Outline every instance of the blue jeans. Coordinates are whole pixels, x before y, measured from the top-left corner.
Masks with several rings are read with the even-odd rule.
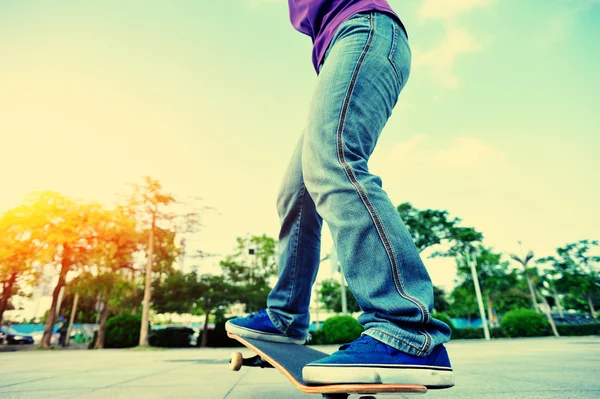
[[[434,346],[449,341],[450,331],[447,325],[431,317],[433,302],[432,283],[409,233],[394,206],[383,189],[381,179],[368,171],[368,160],[409,76],[411,55],[405,33],[396,21],[384,13],[370,12],[355,15],[340,27],[328,49],[319,74],[309,113],[308,123],[291,159],[281,187],[277,203],[281,224],[279,240],[279,280],[267,299],[268,315],[278,329],[291,337],[305,337],[309,324],[309,306],[312,286],[318,272],[322,222],[327,221],[348,284],[363,312],[359,319],[367,335],[409,354],[423,356],[431,352]]]

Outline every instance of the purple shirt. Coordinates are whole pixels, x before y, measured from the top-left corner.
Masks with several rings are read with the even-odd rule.
[[[386,0],[288,0],[290,13],[290,20],[295,29],[311,37],[314,44],[312,58],[313,64],[317,73],[322,62],[327,49],[340,25],[353,15],[360,12],[374,11],[375,10],[391,14],[400,24],[403,29],[401,21],[388,4]]]

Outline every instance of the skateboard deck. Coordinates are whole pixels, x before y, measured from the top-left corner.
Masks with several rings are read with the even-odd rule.
[[[257,367],[274,367],[289,379],[296,389],[307,394],[321,394],[326,398],[343,398],[351,394],[405,393],[422,394],[427,392],[427,388],[421,385],[409,384],[347,384],[309,385],[303,380],[302,370],[305,365],[311,362],[328,356],[328,354],[303,345],[280,343],[241,337],[228,332],[229,337],[238,341],[258,355],[254,358],[242,359],[240,352],[234,352],[230,361],[232,369],[237,370],[243,365]]]

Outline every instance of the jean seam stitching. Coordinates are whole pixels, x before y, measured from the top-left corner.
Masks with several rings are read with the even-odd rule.
[[[356,178],[352,169],[345,160],[343,140],[343,133],[347,110],[356,82],[359,73],[364,60],[371,47],[375,28],[375,18],[371,18],[371,28],[364,48],[359,58],[352,74],[349,86],[345,96],[340,115],[337,134],[337,151],[338,159],[348,178],[356,190],[372,219],[392,267],[393,275],[395,286],[400,296],[415,304],[421,310],[422,322],[427,322],[430,318],[426,306],[408,294],[400,278],[398,266],[395,260],[395,255],[381,223],[380,217],[375,211],[372,204],[367,195],[365,190]],[[424,333],[425,341],[420,351],[429,347],[430,338],[428,333]]]
[[[402,87],[404,80],[403,74],[400,71],[393,60],[397,49],[399,38],[399,28],[394,24],[392,24],[393,34],[393,41],[392,48],[388,57],[390,63],[396,74],[396,75],[400,82],[400,87]]]
[[[301,191],[297,225],[296,225],[295,229],[294,240],[294,253],[292,265],[292,274],[293,276],[290,289],[286,303],[286,307],[289,307],[292,299],[295,286],[296,277],[297,269],[297,263],[299,244],[298,246],[300,227],[302,222],[304,197],[305,197],[305,187],[303,183],[300,190]],[[287,325],[284,332],[287,336],[291,325]]]

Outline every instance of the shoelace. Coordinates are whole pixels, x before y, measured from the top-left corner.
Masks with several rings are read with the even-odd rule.
[[[353,350],[357,352],[366,351],[381,351],[382,349],[389,354],[395,354],[399,352],[399,351],[384,344],[374,339],[367,335],[361,335],[359,338],[351,343],[343,345],[338,350]]]
[[[348,344],[343,344],[345,345],[340,346],[339,350],[343,350],[352,349],[356,350],[360,347],[369,346],[373,346],[373,344],[365,335],[361,335],[358,339]]]

